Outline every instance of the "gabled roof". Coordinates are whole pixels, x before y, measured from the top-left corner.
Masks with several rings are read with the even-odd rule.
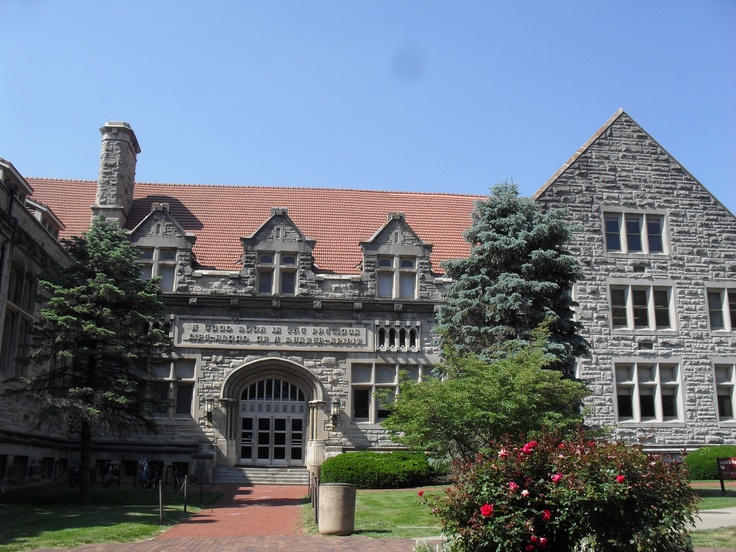
[[[383,227],[389,212],[403,212],[407,222],[423,241],[434,244],[431,256],[433,270],[441,274],[440,262],[452,258],[467,257],[470,248],[463,237],[464,230],[470,227],[474,204],[481,196],[339,189],[255,187],[136,183],[132,208],[127,221],[127,229],[133,229],[149,214],[153,203],[168,203],[171,214],[183,229],[197,236],[193,250],[201,267],[239,271],[238,262],[242,254],[241,237],[252,235],[271,215],[271,207],[288,207],[289,217],[304,234],[316,240],[314,255],[315,264],[323,271],[344,274],[358,274],[362,256],[360,242],[367,240]],[[34,199],[50,206],[67,227],[60,237],[79,235],[88,229],[92,213],[90,208],[95,202],[97,182],[87,181],[27,178],[34,188]]]

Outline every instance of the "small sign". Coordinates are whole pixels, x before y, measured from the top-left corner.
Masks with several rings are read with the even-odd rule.
[[[717,463],[719,475],[721,486],[722,494],[725,494],[725,488],[724,479],[736,479],[736,458],[718,458]]]

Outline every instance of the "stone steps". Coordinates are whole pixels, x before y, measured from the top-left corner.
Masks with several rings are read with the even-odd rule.
[[[309,471],[304,467],[292,467],[288,468],[272,467],[237,467],[231,468],[217,467],[215,471],[214,480],[215,484],[236,484],[245,486],[266,485],[309,485]]]

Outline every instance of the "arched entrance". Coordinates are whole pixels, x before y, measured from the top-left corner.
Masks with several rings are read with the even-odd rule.
[[[305,453],[305,435],[308,410],[305,391],[290,381],[275,377],[267,377],[252,383],[242,390],[240,400],[241,426],[240,445],[240,465],[260,465],[281,466],[304,465]]]
[[[323,410],[325,391],[319,379],[308,369],[292,361],[278,358],[264,358],[247,363],[230,374],[223,382],[221,393],[221,403],[225,408],[227,422],[222,435],[226,440],[226,447],[221,449],[227,458],[227,466],[299,466],[319,464],[324,452],[324,442],[319,440],[318,429],[324,418]]]

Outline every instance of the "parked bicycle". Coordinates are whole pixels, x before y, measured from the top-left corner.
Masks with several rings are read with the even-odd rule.
[[[136,478],[142,489],[149,488],[156,489],[161,482],[161,463],[152,461],[151,459],[148,459],[138,462]]]
[[[77,461],[77,464],[72,468],[70,473],[69,482],[71,487],[76,487],[80,486],[81,482],[80,480],[82,472],[81,469],[81,461]],[[96,480],[96,476],[94,468],[90,467],[89,470],[89,476],[90,484],[94,485]]]
[[[105,461],[104,468],[103,477],[102,481],[105,487],[110,487],[114,480],[117,480],[118,486],[119,488],[120,484],[120,469],[117,463],[111,460]]]
[[[179,490],[183,484],[184,475],[180,473],[180,468],[172,464],[173,465],[166,466],[165,471],[166,474],[163,485],[166,486],[171,479],[173,489]]]

